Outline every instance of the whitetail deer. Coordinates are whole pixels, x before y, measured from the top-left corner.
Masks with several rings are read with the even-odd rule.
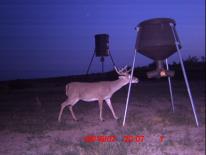
[[[125,67],[118,71],[116,67],[115,68],[115,69],[119,76],[119,79],[114,81],[89,82],[87,83],[85,82],[72,82],[66,85],[66,92],[67,100],[62,103],[61,106],[60,112],[58,118],[59,123],[61,120],[61,116],[65,107],[68,105],[72,116],[74,120],[77,120],[72,108],[79,100],[88,101],[86,102],[94,101],[98,101],[99,105],[100,114],[99,115],[101,121],[103,121],[102,113],[103,101],[107,101],[106,102],[110,109],[112,113],[114,118],[117,120],[118,118],[115,113],[110,99],[114,93],[127,84],[131,81],[133,83],[138,83],[138,79],[135,77],[131,78],[129,72]]]

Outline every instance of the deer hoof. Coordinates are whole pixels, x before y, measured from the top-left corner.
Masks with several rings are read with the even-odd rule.
[[[116,120],[119,120],[119,117],[115,117]]]

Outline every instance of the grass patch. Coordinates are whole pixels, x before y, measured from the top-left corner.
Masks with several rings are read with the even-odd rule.
[[[127,149],[125,144],[121,142],[99,143],[98,142],[92,143],[84,143],[82,142],[79,144],[82,149],[83,147],[84,153],[86,155],[91,155],[95,154],[102,155],[123,155],[127,154]]]
[[[146,115],[142,112],[139,112],[135,110],[130,113],[127,114],[129,114],[126,121],[127,125],[131,128],[131,126],[135,126],[138,130],[139,131],[147,130],[151,132],[152,132],[153,126],[152,127],[153,123],[152,120],[149,120],[144,117],[142,117]]]
[[[70,141],[67,141],[63,139],[57,138],[56,140],[55,138],[55,143],[63,147],[65,147],[72,144]]]
[[[158,116],[162,118],[162,122],[165,124],[170,125],[168,124],[175,125],[194,125],[194,120],[192,111],[190,112],[183,110],[185,111],[181,110],[183,111],[176,110],[174,113],[170,111],[166,110],[159,110],[158,112]]]
[[[62,154],[63,155],[79,155],[79,153],[75,151],[67,151]]]
[[[49,131],[54,130],[69,130],[77,127],[76,125],[72,124],[68,124],[64,122],[62,123],[58,123],[57,120],[56,115],[48,113],[25,112],[20,112],[18,113],[9,113],[0,118],[1,124],[0,129],[3,130],[8,130],[21,133],[37,134],[41,134],[49,130]]]

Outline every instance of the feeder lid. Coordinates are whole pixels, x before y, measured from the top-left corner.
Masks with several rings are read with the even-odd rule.
[[[153,24],[166,23],[174,23],[172,24],[176,25],[176,23],[174,19],[168,18],[154,18],[152,19],[142,21],[144,22],[139,23],[138,27],[141,27],[149,24]]]
[[[96,34],[95,37],[104,37],[102,36],[106,37],[109,37],[109,35],[105,33],[101,33],[103,34]]]

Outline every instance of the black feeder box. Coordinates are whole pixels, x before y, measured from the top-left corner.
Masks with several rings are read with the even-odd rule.
[[[99,34],[95,35],[95,49],[96,57],[100,57],[109,56],[109,35],[107,34]]]
[[[170,76],[174,76],[174,71],[169,71],[165,69],[164,68],[164,63],[163,61],[177,51],[175,41],[172,30],[170,24],[171,23],[175,24],[176,26],[176,22],[172,19],[168,18],[156,18],[154,19],[146,20],[142,22],[138,25],[139,30],[137,36],[136,43],[135,47],[138,52],[144,55],[149,58],[153,59],[156,63],[156,70],[147,73],[147,77],[150,78],[155,77],[157,78]],[[175,30],[176,39],[177,38],[179,42],[179,39],[177,34]],[[179,43],[179,48],[181,48],[181,46]]]
[[[115,64],[110,52],[109,47],[109,35],[104,33],[100,34],[96,34],[95,37],[95,47],[94,52],[88,67],[86,74],[88,74],[93,60],[94,58],[94,56],[99,57],[100,57],[100,61],[102,65],[102,72],[104,72],[104,65],[105,57],[108,57],[109,56],[112,62],[113,66],[115,66]]]

